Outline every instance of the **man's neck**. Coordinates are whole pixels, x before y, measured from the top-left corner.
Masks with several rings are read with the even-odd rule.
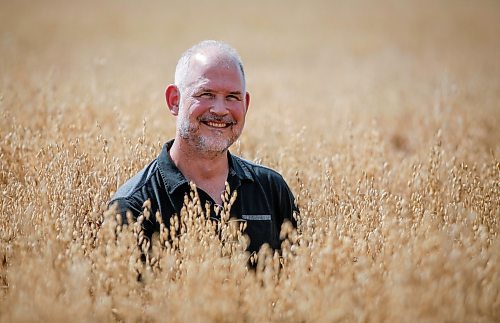
[[[227,151],[215,153],[211,152],[204,153],[193,147],[180,138],[176,138],[169,152],[172,159],[175,164],[188,181],[192,181],[200,188],[210,195],[215,202],[220,204],[221,200],[220,195],[224,189],[229,170]]]

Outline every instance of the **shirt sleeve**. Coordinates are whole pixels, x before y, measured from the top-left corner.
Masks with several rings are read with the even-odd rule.
[[[279,185],[279,210],[278,214],[280,215],[280,229],[282,224],[286,221],[290,221],[294,228],[297,228],[297,223],[296,214],[299,214],[299,209],[295,202],[295,198],[291,190],[287,184],[284,179],[281,178]]]

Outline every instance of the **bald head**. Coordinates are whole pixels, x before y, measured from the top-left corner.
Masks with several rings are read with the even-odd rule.
[[[190,48],[182,55],[177,64],[175,74],[175,84],[181,92],[184,92],[186,85],[186,80],[192,63],[200,65],[209,64],[213,64],[217,65],[221,64],[229,68],[233,67],[235,64],[241,72],[244,89],[245,87],[245,76],[243,66],[241,59],[235,49],[223,42],[211,40],[207,40],[199,43]]]

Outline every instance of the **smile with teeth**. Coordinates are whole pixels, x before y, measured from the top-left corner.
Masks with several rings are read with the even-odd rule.
[[[210,127],[219,128],[224,128],[228,127],[233,124],[231,123],[222,122],[210,121],[209,121],[202,122]]]

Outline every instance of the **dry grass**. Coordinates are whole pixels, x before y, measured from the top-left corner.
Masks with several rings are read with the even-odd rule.
[[[113,1],[93,3],[3,1],[0,16],[0,141],[0,321],[340,321],[425,321],[500,322],[500,241],[498,237],[500,209],[500,111],[498,105],[500,98],[500,3],[486,1],[392,1],[376,2],[255,2],[209,1],[186,5],[151,2]],[[256,160],[279,170],[293,188],[302,212],[299,233],[289,233],[283,248],[283,269],[269,250],[262,250],[256,272],[246,269],[245,241],[229,223],[222,225],[220,240],[215,227],[203,220],[195,195],[176,225],[184,232],[176,236],[166,230],[157,236],[144,263],[139,249],[150,247],[140,239],[140,222],[122,228],[105,204],[118,186],[159,153],[161,143],[173,136],[175,123],[163,103],[163,89],[172,79],[176,59],[184,49],[203,38],[224,39],[238,48],[246,65],[252,100],[244,135],[233,150],[251,160]]]

